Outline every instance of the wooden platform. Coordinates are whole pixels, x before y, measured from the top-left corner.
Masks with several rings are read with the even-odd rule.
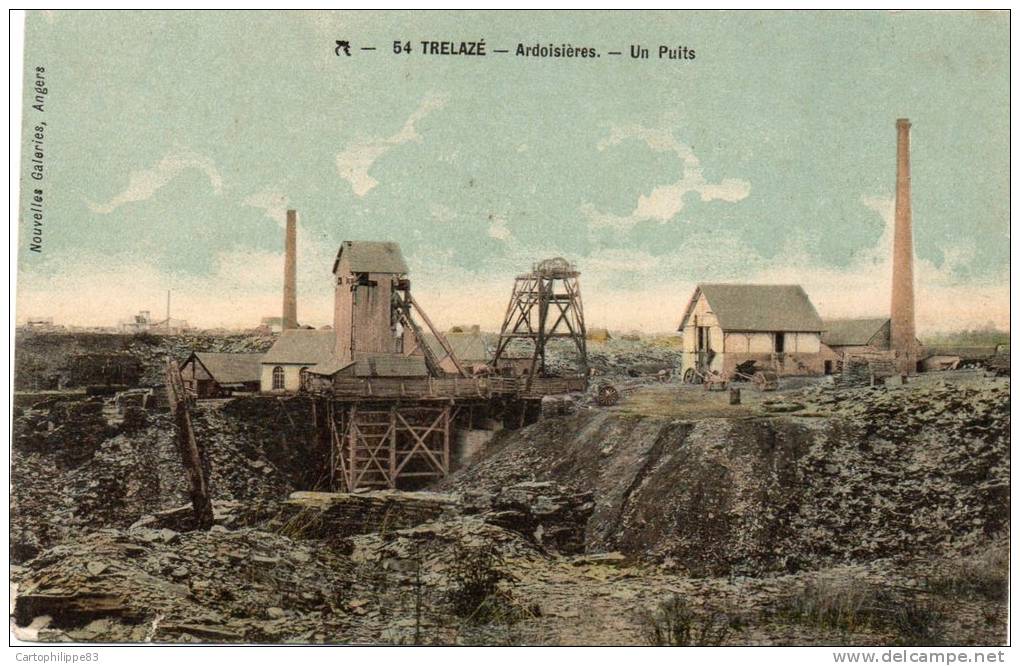
[[[331,383],[308,386],[309,393],[341,400],[368,400],[408,398],[415,400],[442,400],[487,399],[497,397],[528,399],[539,399],[543,396],[583,391],[588,387],[586,377],[535,377],[529,386],[525,378],[489,376],[491,377],[407,378],[336,378]]]

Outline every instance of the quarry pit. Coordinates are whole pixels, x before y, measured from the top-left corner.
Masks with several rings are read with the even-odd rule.
[[[97,344],[67,334],[58,339],[19,340],[12,462],[11,571],[17,636],[40,641],[454,644],[663,644],[662,627],[680,617],[700,643],[737,645],[992,644],[1006,642],[1009,512],[1009,379],[978,370],[925,373],[897,386],[836,386],[827,378],[789,378],[773,393],[738,384],[741,398],[645,373],[635,377],[626,367],[670,365],[672,350],[644,341],[591,346],[592,362],[621,389],[618,404],[601,408],[589,393],[527,425],[500,429],[469,451],[457,449],[451,474],[414,491],[330,492],[328,450],[311,426],[312,398],[243,396],[199,402],[192,414],[196,438],[202,446],[215,513],[210,530],[193,529],[188,484],[166,407],[119,410],[111,396],[89,395],[57,379],[53,387],[33,385],[34,377],[63,374],[62,350]],[[139,359],[141,377],[149,376],[169,347],[255,351],[266,342],[252,337],[142,340],[129,336],[104,336],[100,343],[118,345]]]

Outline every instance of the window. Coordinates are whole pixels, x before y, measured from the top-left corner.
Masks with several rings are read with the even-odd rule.
[[[284,369],[279,366],[275,366],[272,372],[272,390],[283,390],[285,387],[285,378]]]
[[[697,326],[697,334],[696,351],[704,351],[708,350],[709,342],[709,327],[701,326]]]
[[[777,332],[774,334],[775,340],[774,351],[777,353],[784,353],[785,349],[785,334],[782,332]]]

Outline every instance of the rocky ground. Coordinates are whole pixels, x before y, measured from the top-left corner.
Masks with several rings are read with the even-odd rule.
[[[112,354],[123,355],[137,361],[140,366],[139,386],[159,386],[164,383],[163,368],[167,355],[183,360],[193,351],[244,353],[266,352],[276,339],[273,335],[238,334],[234,335],[209,335],[195,334],[173,335],[45,332],[35,332],[18,328],[15,345],[15,389],[23,391],[75,388],[74,375],[70,370],[76,356],[84,354]]]
[[[654,367],[668,351],[634,349],[634,358],[605,360],[603,372],[624,388],[621,403],[607,410],[580,400],[576,412],[498,434],[476,459],[427,492],[338,495],[302,491],[327,489],[326,453],[313,430],[309,401],[248,398],[202,403],[195,415],[196,435],[207,456],[217,524],[208,532],[190,531],[186,482],[165,412],[117,413],[101,398],[63,395],[17,407],[13,426],[11,547],[15,634],[26,640],[61,641],[496,644],[998,644],[1005,642],[1009,522],[1009,381],[972,373],[942,373],[888,388],[836,388],[823,382],[787,381],[778,393],[760,394],[744,386],[741,405],[729,405],[728,394],[654,381]],[[647,361],[639,378],[626,370]]]

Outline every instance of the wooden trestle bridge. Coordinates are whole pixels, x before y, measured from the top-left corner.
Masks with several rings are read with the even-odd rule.
[[[396,488],[399,480],[414,484],[445,477],[451,470],[451,450],[456,430],[482,427],[493,418],[523,424],[528,416],[536,414],[542,396],[586,390],[586,377],[535,377],[528,386],[525,378],[493,377],[398,379],[394,378],[336,379],[332,388],[311,392],[325,405],[326,425],[329,434],[331,482],[335,490],[350,491],[361,488]]]

